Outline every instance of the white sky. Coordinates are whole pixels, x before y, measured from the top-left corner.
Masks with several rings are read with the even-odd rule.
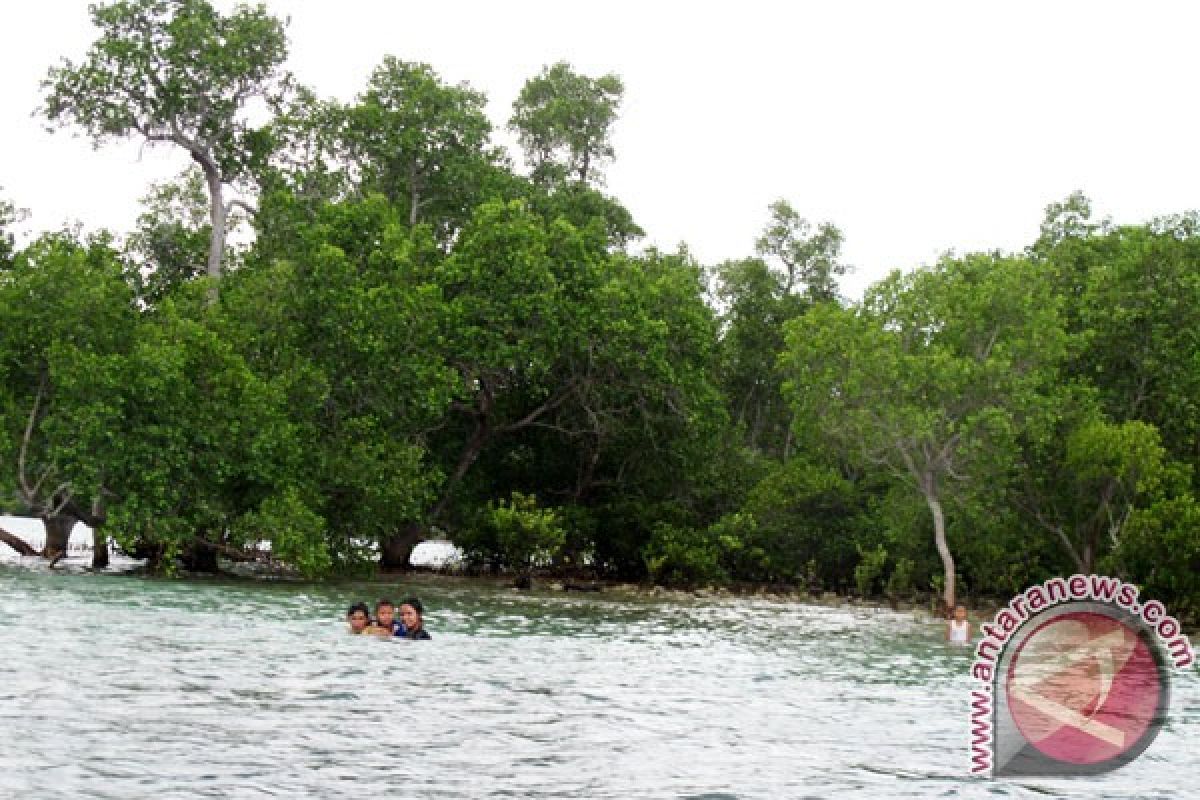
[[[833,221],[846,235],[845,257],[857,270],[842,287],[852,297],[892,268],[931,262],[942,250],[1019,249],[1033,240],[1046,205],[1082,188],[1100,213],[1123,223],[1200,207],[1196,78],[1200,73],[1200,4],[1181,2],[853,2],[668,2],[655,0],[459,2],[270,0],[269,9],[290,18],[291,70],[321,95],[351,100],[385,54],[429,63],[450,82],[466,81],[489,96],[492,121],[502,129],[520,86],[544,65],[564,58],[586,74],[618,73],[627,89],[615,136],[617,162],[609,169],[607,190],[627,204],[653,244],[670,249],[683,240],[705,264],[750,255],[771,201],[782,196],[812,222]],[[178,173],[189,162],[181,152],[128,145],[93,149],[67,132],[48,134],[34,112],[46,69],[64,56],[78,60],[94,38],[84,0],[41,0],[0,5],[0,143],[0,195],[32,212],[23,229],[36,232],[78,219],[88,229],[130,230],[148,184]]]

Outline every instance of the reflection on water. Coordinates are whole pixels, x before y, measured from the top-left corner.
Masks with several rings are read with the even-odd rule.
[[[1200,779],[1195,740],[1200,733],[1200,680],[1192,673],[1175,682],[1173,718],[1144,757],[1114,774],[1075,781],[986,782],[966,779],[967,652],[942,646],[940,626],[910,614],[724,598],[684,602],[632,597],[526,594],[447,581],[322,587],[277,583],[164,581],[113,575],[65,575],[0,565],[0,797],[41,798],[471,797],[656,798],[912,797],[957,796],[1181,797],[1191,794]],[[419,643],[358,638],[346,635],[341,617],[350,601],[412,591],[423,596],[434,641]]]

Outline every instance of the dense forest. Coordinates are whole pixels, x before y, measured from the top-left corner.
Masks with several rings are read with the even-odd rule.
[[[286,74],[286,28],[260,7],[220,14],[203,0],[124,0],[91,10],[100,35],[83,57],[49,69],[40,114],[97,142],[124,138],[178,150],[193,167],[148,195],[135,230],[87,235],[63,229],[17,246],[20,197],[0,204],[0,480],[7,510],[45,519],[49,556],[78,520],[95,527],[99,563],[112,543],[163,570],[215,570],[220,559],[266,558],[312,578],[406,565],[413,546],[429,536],[452,538],[477,565],[523,573],[535,568],[683,586],[750,582],[877,595],[1002,596],[1053,574],[1098,570],[1126,577],[1192,620],[1200,614],[1200,216],[1190,213],[1127,226],[1096,218],[1082,193],[1048,207],[1039,237],[1023,251],[964,254],[877,282],[855,303],[840,295],[842,233],[832,223],[811,224],[782,199],[764,211],[763,234],[742,259],[714,265],[641,246],[638,222],[603,186],[624,89],[618,76],[589,77],[560,62],[528,79],[507,123],[523,151],[519,162],[495,144],[482,93],[443,81],[431,66],[386,57],[350,102],[321,98]]]

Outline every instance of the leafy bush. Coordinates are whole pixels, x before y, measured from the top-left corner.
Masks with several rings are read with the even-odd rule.
[[[720,564],[720,548],[712,529],[700,530],[661,523],[655,527],[651,538],[642,552],[648,573],[653,580],[666,585],[689,586],[722,582],[728,578]]]
[[[293,567],[307,578],[323,577],[334,569],[334,560],[327,543],[325,520],[306,505],[295,489],[288,489],[281,493],[267,498],[257,511],[243,516],[235,527],[234,535],[249,545],[262,540],[270,540],[273,557]]]
[[[547,566],[560,552],[566,538],[566,533],[557,511],[553,509],[539,508],[535,496],[513,491],[509,500],[490,505],[486,516],[487,524],[494,536],[495,543],[503,562],[515,569],[527,570],[535,566]]]
[[[1131,516],[1116,548],[1102,564],[1105,571],[1135,579],[1145,597],[1160,600],[1177,616],[1193,624],[1200,623],[1200,505],[1190,493],[1184,492],[1174,497],[1162,499],[1147,509],[1136,510]]]
[[[771,557],[764,545],[768,544],[761,533],[756,519],[752,514],[742,511],[725,515],[707,529],[706,537],[716,548],[722,573],[737,580],[769,580],[772,576],[773,566]]]
[[[639,580],[648,576],[647,548],[659,524],[680,528],[696,527],[696,518],[678,503],[667,501],[652,501],[629,492],[590,509],[594,523],[594,561],[597,569],[627,579]]]
[[[887,582],[887,593],[889,597],[897,598],[912,596],[914,585],[914,573],[915,563],[909,558],[898,558]]]
[[[866,550],[859,546],[860,563],[854,568],[854,579],[859,595],[864,597],[872,594],[879,580],[882,576],[887,559],[887,551],[883,545],[878,545],[872,550]]]
[[[743,511],[754,523],[736,528],[743,546],[741,555],[729,564],[732,576],[738,580],[799,582],[807,579],[808,566],[815,561],[817,571],[829,586],[849,579],[854,557],[854,547],[862,515],[861,501],[853,485],[834,470],[797,458],[773,468],[750,492]]]
[[[570,505],[557,509],[565,531],[565,538],[560,553],[563,566],[579,568],[585,567],[590,568],[596,565],[596,541],[598,522],[594,514],[585,507]]]

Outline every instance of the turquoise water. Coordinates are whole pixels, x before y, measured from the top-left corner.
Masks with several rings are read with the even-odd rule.
[[[1009,797],[1177,797],[1193,795],[1200,780],[1200,679],[1192,672],[1175,681],[1171,721],[1142,759],[1102,778],[1011,782],[973,780],[966,777],[968,654],[943,646],[940,626],[912,613],[726,598],[681,601],[625,596],[532,593],[431,579],[334,587],[222,581],[162,581],[123,575],[63,574],[0,564],[0,798],[512,797],[560,798]],[[427,605],[432,642],[383,641],[346,635],[342,617],[349,602],[418,592]]]

